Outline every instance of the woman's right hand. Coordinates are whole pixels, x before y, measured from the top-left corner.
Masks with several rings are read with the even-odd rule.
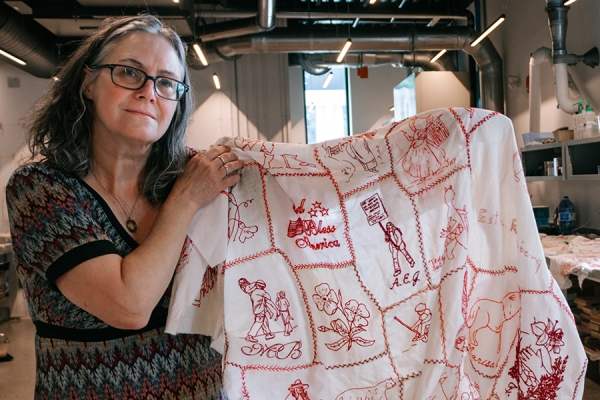
[[[182,201],[186,202],[195,208],[194,212],[208,204],[221,192],[234,185],[240,180],[240,176],[236,171],[242,168],[244,164],[227,146],[217,145],[204,152],[199,152],[188,161],[183,175],[178,178],[169,197],[174,196]]]

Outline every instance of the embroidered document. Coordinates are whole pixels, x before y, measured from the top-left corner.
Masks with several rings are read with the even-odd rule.
[[[245,163],[240,183],[199,212],[184,249],[186,257],[176,272],[167,331],[212,334],[224,355],[224,380],[229,399],[309,399],[313,400],[388,399],[580,399],[587,360],[569,308],[545,264],[510,119],[500,114],[478,109],[438,109],[360,135],[309,145],[280,144],[242,138],[224,138],[219,141],[231,147]]]

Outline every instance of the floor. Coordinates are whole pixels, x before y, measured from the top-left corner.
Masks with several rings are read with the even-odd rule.
[[[29,400],[33,398],[35,379],[35,359],[33,343],[35,330],[30,318],[21,318],[17,319],[12,319],[4,323],[0,324],[0,332],[4,333],[9,339],[8,348],[9,353],[15,358],[9,362],[0,362],[0,400]],[[586,379],[583,400],[596,400],[600,399],[600,386],[591,380]]]

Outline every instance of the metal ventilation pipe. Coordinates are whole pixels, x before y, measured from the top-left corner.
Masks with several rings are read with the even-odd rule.
[[[271,31],[276,27],[275,0],[258,0],[258,15],[254,17],[232,20],[208,25],[201,28],[202,33],[197,36],[204,42],[207,42],[216,40],[242,36]]]
[[[504,113],[504,96],[502,60],[489,38],[484,39],[481,43],[474,47],[469,46],[480,34],[467,27],[453,27],[451,28],[410,28],[394,30],[353,30],[351,52],[412,52],[448,50],[461,50],[471,55],[480,67],[482,77],[481,94],[483,108]],[[205,54],[212,59],[218,58],[217,53],[227,57],[244,54],[259,53],[322,53],[339,52],[344,42],[327,30],[318,30],[314,28],[310,31],[299,29],[282,29],[266,34],[232,38],[215,42],[212,51],[207,50]]]
[[[22,66],[13,61],[8,59],[3,60],[40,78],[50,78],[54,70],[58,67],[59,61],[55,49],[55,44],[52,39],[54,35],[28,16],[22,15],[11,7],[0,1],[0,48],[5,51],[26,62],[26,65]]]
[[[577,111],[577,106],[573,104],[579,99],[570,97],[568,89],[568,78],[567,65],[575,65],[581,61],[592,68],[599,64],[599,54],[597,46],[593,48],[582,56],[578,56],[574,54],[568,54],[566,47],[566,35],[568,23],[567,15],[569,7],[562,6],[561,1],[549,1],[547,9],[550,30],[553,44],[552,51],[552,60],[554,68],[556,85],[556,96],[560,108],[567,113],[572,114]]]
[[[343,61],[339,64],[336,60],[338,54],[332,53],[306,54],[298,54],[298,63],[306,70],[310,73],[316,75],[322,75],[330,70],[326,67],[337,66],[344,66],[352,68],[359,68],[365,66],[391,65],[401,67],[419,67],[429,71],[456,71],[457,68],[450,56],[446,54],[433,63],[430,60],[437,54],[434,52],[416,52],[408,53],[353,53],[347,54]],[[322,69],[314,71],[304,68],[307,63],[309,67]]]

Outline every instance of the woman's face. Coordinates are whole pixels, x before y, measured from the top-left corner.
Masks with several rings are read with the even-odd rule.
[[[147,80],[143,87],[137,90],[132,90],[117,86],[112,82],[110,69],[102,68],[97,79],[84,88],[84,95],[92,100],[94,109],[93,133],[96,141],[121,145],[150,145],[160,139],[167,130],[179,102],[162,98],[156,95],[153,80]],[[183,81],[184,69],[172,45],[162,37],[145,32],[134,32],[118,40],[113,47],[99,64],[121,64],[139,69],[151,76],[164,76]],[[92,73],[86,69],[87,74]]]

